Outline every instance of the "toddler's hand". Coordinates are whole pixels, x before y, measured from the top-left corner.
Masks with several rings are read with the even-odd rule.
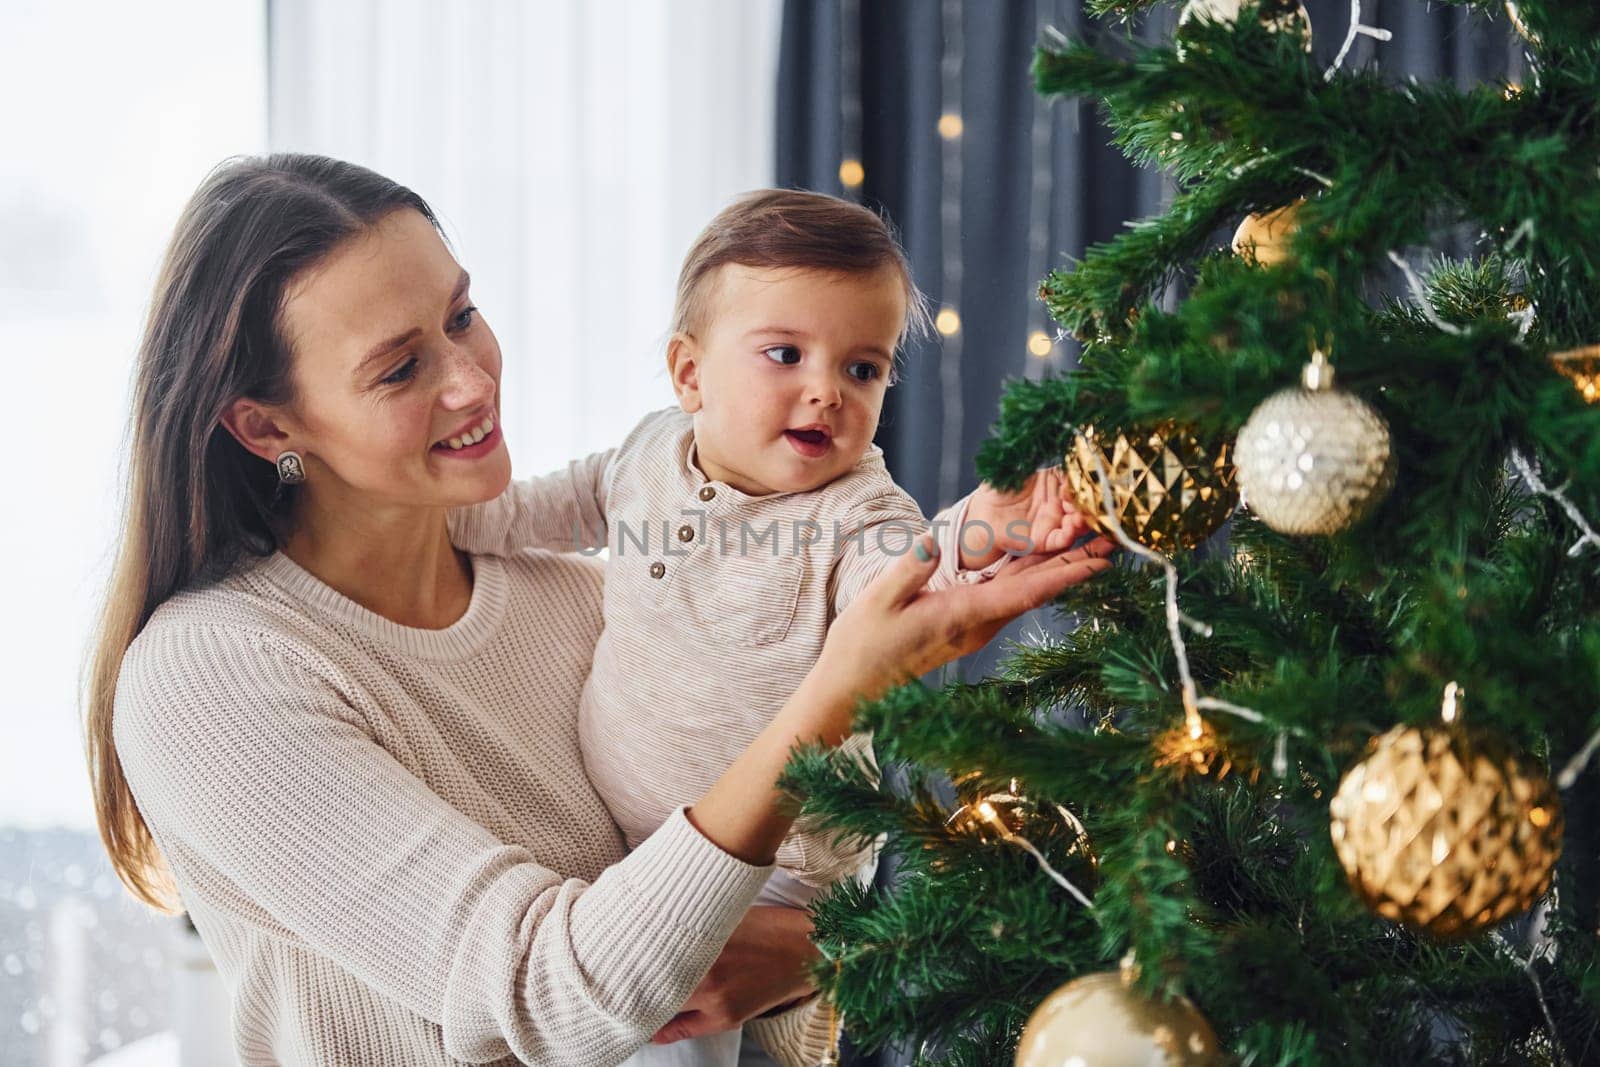
[[[1063,478],[1058,468],[1036,471],[1019,490],[1007,494],[984,482],[974,493],[967,508],[966,522],[970,527],[960,539],[960,564],[963,569],[976,570],[984,568],[1005,554],[1024,555],[1056,552],[1066,548],[1090,531],[1090,527],[1072,504],[1065,499]],[[975,524],[986,524],[987,530]]]

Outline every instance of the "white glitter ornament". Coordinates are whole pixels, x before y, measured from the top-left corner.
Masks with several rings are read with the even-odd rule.
[[[1332,534],[1348,527],[1370,512],[1391,488],[1395,474],[1395,458],[1387,422],[1370,405],[1348,392],[1334,389],[1332,368],[1319,350],[1304,369],[1303,387],[1283,390],[1261,402],[1239,433],[1234,451],[1239,484],[1245,505],[1273,530],[1292,535]]]

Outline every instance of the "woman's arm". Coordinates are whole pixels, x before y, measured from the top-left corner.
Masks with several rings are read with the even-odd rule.
[[[768,869],[738,862],[675,815],[633,853],[588,884],[551,869],[525,848],[509,845],[439,796],[380,745],[365,717],[276,638],[230,627],[188,622],[149,627],[128,651],[117,692],[114,731],[117,752],[143,816],[183,880],[183,893],[276,941],[297,944],[331,960],[380,995],[439,1025],[445,1050],[459,1061],[484,1062],[513,1055],[528,1063],[596,1067],[621,1062],[669,1020],[702,979],[768,877]]]
[[[147,628],[126,655],[116,697],[114,743],[137,802],[160,847],[187,875],[184,892],[273,938],[299,943],[330,959],[377,992],[440,1026],[447,1053],[473,1063],[510,1055],[545,1065],[620,1063],[672,1017],[706,974],[771,872],[767,865],[792,820],[775,785],[792,746],[809,741],[836,743],[847,732],[855,702],[981,646],[1006,621],[1107,565],[1090,550],[1059,558],[1030,557],[987,584],[920,593],[935,560],[905,556],[836,621],[820,661],[774,722],[693,809],[693,824],[680,812],[630,855],[588,885],[543,866],[523,848],[508,845],[441,798],[379,745],[361,713],[266,634],[188,620]]]
[[[924,587],[939,563],[939,546],[932,534],[920,535],[919,549],[897,559],[833,622],[819,660],[768,726],[687,814],[693,823],[708,839],[747,863],[769,864],[794,819],[776,784],[794,747],[811,743],[835,746],[848,734],[856,705],[981,647],[1007,622],[1109,567],[1113,544],[1101,537],[1073,550],[1019,557],[988,582],[929,591]]]
[[[856,700],[874,695],[984,645],[1006,622],[1109,566],[1110,542],[1098,538],[1078,550],[1019,558],[988,584],[930,591],[925,584],[939,565],[937,540],[932,533],[922,536],[923,557],[910,553],[893,563],[833,625],[820,661],[774,722],[692,810],[697,826],[713,840],[745,858],[769,857],[789,828],[774,784],[794,745],[810,741],[835,744],[849,727]],[[793,911],[780,931],[790,936],[761,938],[746,922],[690,1001],[654,1040],[674,1041],[731,1028],[760,1014],[764,1006],[778,997],[812,993],[808,975],[792,986],[787,984],[816,954],[809,942],[809,917]],[[777,1062],[796,1065],[820,1062],[832,1042],[826,1007],[812,1001],[752,1024],[752,1031]],[[762,956],[751,957],[750,941],[761,945]]]

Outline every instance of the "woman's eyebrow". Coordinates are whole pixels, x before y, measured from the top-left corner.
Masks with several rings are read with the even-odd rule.
[[[418,328],[414,327],[377,344],[364,355],[356,367],[355,373],[358,377],[365,372],[368,367],[420,335],[422,331]],[[463,268],[446,306],[453,304],[461,298],[470,286],[470,274]]]

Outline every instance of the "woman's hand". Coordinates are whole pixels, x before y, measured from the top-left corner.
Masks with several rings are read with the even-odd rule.
[[[737,1028],[747,1020],[815,992],[807,970],[818,954],[810,939],[812,925],[806,911],[790,907],[756,906],[747,913],[707,975],[677,1015],[652,1038],[654,1044],[665,1044]]]
[[[836,745],[849,733],[857,704],[979,648],[1012,619],[1051,600],[1068,586],[1084,581],[1108,568],[1113,544],[1099,537],[1075,549],[1017,557],[988,581],[929,592],[925,586],[938,565],[938,544],[931,534],[922,534],[908,551],[868,585],[830,627],[821,655],[794,694],[764,730],[685,815],[705,837],[745,863],[769,865],[794,819],[792,807],[776,785],[795,746],[813,743]]]
[[[833,623],[813,677],[841,686],[859,698],[869,699],[982,647],[1011,619],[1052,599],[1069,586],[1085,581],[1109,567],[1114,542],[1099,536],[1077,548],[1016,557],[987,582],[930,592],[924,587],[937,566],[937,541],[925,533],[910,551],[871,583]]]

